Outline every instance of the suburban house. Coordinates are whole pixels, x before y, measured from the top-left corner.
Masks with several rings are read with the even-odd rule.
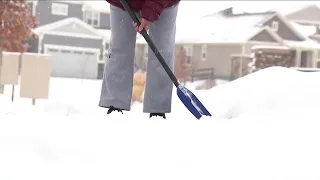
[[[311,5],[300,6],[296,6],[284,8],[278,8],[270,10],[269,11],[279,12],[280,13],[286,17],[290,21],[304,25],[320,25],[320,17],[319,19],[320,14],[320,10],[319,6],[314,4],[309,4]]]
[[[95,79],[100,79],[103,77],[104,65],[108,52],[111,32],[110,31],[110,21],[109,17],[110,9],[109,3],[105,1],[50,1],[32,0],[28,2],[32,12],[36,17],[39,22],[39,27],[33,30],[39,38],[30,42],[31,45],[30,52],[51,54],[52,60],[52,76],[57,77],[86,78]],[[141,69],[145,70],[145,65],[143,59],[143,54],[142,50],[144,47],[137,45],[136,52],[135,70]],[[139,33],[136,38],[140,38]]]
[[[177,27],[176,43],[177,51],[181,46],[185,47],[191,65],[193,69],[198,70],[205,69],[210,67],[214,68],[216,78],[230,79],[231,69],[231,56],[235,55],[250,56],[252,47],[256,45],[286,46],[293,50],[295,57],[295,66],[302,67],[315,67],[318,62],[318,52],[320,49],[320,44],[313,40],[303,31],[304,27],[302,27],[298,24],[290,21],[283,15],[277,12],[245,13],[237,14],[233,13],[233,8],[229,8],[201,18],[197,27],[206,27],[204,28],[196,29],[181,27]],[[142,40],[138,42],[141,44],[146,43]]]
[[[306,12],[311,11],[315,13],[320,13],[318,6],[308,6],[289,13],[284,13],[279,10],[257,13],[234,13],[232,8],[228,8],[223,10],[201,18],[197,27],[181,24],[177,22],[176,45],[176,54],[181,47],[185,47],[187,54],[188,62],[192,68],[196,71],[209,68],[214,68],[216,78],[230,79],[231,70],[231,57],[235,55],[250,56],[252,46],[259,45],[286,46],[291,48],[295,55],[295,66],[302,67],[317,67],[320,61],[318,57],[320,46],[318,42],[320,41],[320,31],[317,25],[317,21]],[[103,68],[105,60],[108,55],[108,51],[110,38],[109,5],[106,1],[47,1],[33,0],[29,2],[31,10],[40,22],[40,26],[33,31],[40,37],[38,39],[31,42],[30,52],[45,53],[52,55],[52,76],[59,77],[85,78],[98,79],[103,77]],[[137,69],[146,70],[148,47],[144,39],[141,35],[137,34],[136,59],[136,63]],[[309,24],[305,24],[308,20]],[[199,29],[199,26],[204,27]]]
[[[30,41],[31,46],[29,50],[31,52],[51,54],[52,59],[52,76],[57,77],[84,78],[96,79],[102,76],[103,72],[104,59],[107,55],[108,46],[110,38],[109,5],[106,1],[88,1],[84,2],[80,1],[49,1],[33,0],[29,2],[29,6],[39,22],[39,27],[33,30],[38,35],[38,39]]]
[[[304,31],[309,38],[319,43],[320,43],[320,8],[319,6],[314,4],[310,4],[310,5],[303,6],[299,6],[294,8],[292,7],[276,9],[273,11],[276,11],[280,13],[285,16],[288,20],[294,23],[303,31]],[[318,64],[317,67],[320,67],[320,64]],[[320,59],[320,52],[318,58]]]

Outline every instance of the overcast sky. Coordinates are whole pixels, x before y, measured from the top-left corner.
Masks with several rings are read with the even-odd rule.
[[[279,8],[287,10],[291,10],[294,8],[312,4],[320,5],[320,1],[261,1],[226,1],[204,0],[181,0],[179,8],[178,17],[179,21],[190,21],[198,18],[204,15],[211,14],[229,7],[235,7],[236,12],[237,11],[256,12],[266,11],[272,9],[279,9]],[[98,8],[102,9],[106,8],[109,9],[108,3],[104,0],[87,1],[89,2]]]
[[[200,0],[196,1],[186,0],[182,0],[179,8],[179,16],[187,17],[191,17],[204,15],[212,13],[223,9],[231,6],[235,6],[238,9],[242,9],[247,11],[248,12],[261,11],[270,9],[275,8],[282,8],[280,7],[287,8],[293,6],[301,6],[311,4],[316,4],[320,5],[320,1],[215,1],[211,0],[203,1]]]

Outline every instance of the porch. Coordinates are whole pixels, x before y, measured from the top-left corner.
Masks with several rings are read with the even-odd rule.
[[[295,67],[306,68],[319,68],[320,66],[320,44],[312,40],[308,40],[304,41],[300,41],[302,42],[296,41],[285,41],[284,43],[289,47],[295,51],[295,61],[294,65]]]

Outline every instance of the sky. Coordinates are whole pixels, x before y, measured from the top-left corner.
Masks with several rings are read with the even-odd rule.
[[[267,11],[271,9],[281,9],[282,12],[293,11],[291,10],[295,8],[312,4],[316,4],[320,6],[320,1],[225,1],[203,0],[181,0],[179,7],[177,20],[179,24],[183,25],[183,26],[194,23],[202,16],[214,13],[230,7],[234,7],[234,11],[239,12],[243,11],[250,12],[260,12]],[[103,0],[96,0],[94,1],[90,1],[90,5],[94,4],[95,8],[109,8],[109,6],[103,7],[100,1],[104,1],[103,4],[107,3]]]
[[[217,12],[230,7],[234,8],[235,13],[244,11],[249,12],[262,12],[267,11],[273,9],[281,9],[281,12],[292,12],[293,9],[296,9],[302,6],[310,5],[311,4],[315,4],[320,5],[320,1],[214,1],[208,0],[204,1],[198,0],[199,1],[189,0],[182,0],[179,6],[177,21],[177,25],[185,27],[192,24],[196,24],[197,20],[199,20],[199,17]]]
[[[283,8],[287,9],[293,6],[293,7],[302,6],[310,4],[315,4],[320,5],[320,1],[225,1],[203,0],[181,0],[179,8],[178,16],[186,19],[189,18],[193,18],[198,17],[216,12],[232,6],[236,8],[234,9],[244,10],[248,12],[260,11],[264,11],[275,8]],[[104,9],[105,8],[109,9],[109,6],[103,7],[106,3],[105,0],[94,0],[96,1],[88,1],[92,5],[97,6],[94,8],[100,8]],[[101,2],[101,1],[103,1],[103,6]]]
[[[182,0],[179,9],[179,16],[188,17],[200,17],[198,16],[209,14],[232,6],[240,10],[242,9],[248,12],[260,11],[264,11],[275,8],[289,8],[293,6],[302,6],[310,4],[316,4],[320,5],[320,1],[200,1]]]

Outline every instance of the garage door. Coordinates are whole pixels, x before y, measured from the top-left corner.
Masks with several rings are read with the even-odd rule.
[[[97,69],[98,71],[97,62],[97,56],[98,56],[97,52],[94,52],[82,50],[72,50],[71,46],[70,49],[48,48],[46,49],[46,53],[50,54],[51,55],[52,67],[52,74],[50,74],[54,77],[76,78],[87,79],[96,79],[97,77]]]

